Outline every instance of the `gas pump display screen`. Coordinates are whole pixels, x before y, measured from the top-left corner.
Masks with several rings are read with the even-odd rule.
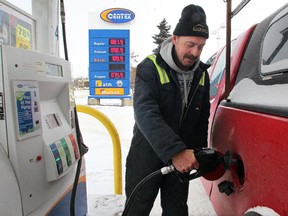
[[[48,63],[45,64],[46,70],[45,69],[46,75],[58,77],[63,77],[63,71],[62,66]]]

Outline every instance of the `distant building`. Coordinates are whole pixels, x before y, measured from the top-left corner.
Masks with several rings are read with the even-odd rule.
[[[74,87],[80,89],[89,89],[89,79],[87,78],[76,78],[78,79],[74,79]]]

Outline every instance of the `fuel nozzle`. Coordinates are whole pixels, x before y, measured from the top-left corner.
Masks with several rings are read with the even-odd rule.
[[[223,161],[225,170],[229,170],[231,167],[232,166],[239,166],[240,164],[240,160],[238,160],[238,158],[232,155],[230,151],[227,151],[223,157]]]
[[[182,182],[186,182],[191,180],[202,176],[206,179],[212,181],[216,180],[223,176],[232,161],[231,157],[231,153],[226,152],[226,154],[224,155],[214,149],[210,148],[203,148],[205,149],[195,150],[195,156],[199,164],[199,169],[195,172],[191,174],[181,174],[179,175],[180,179]]]
[[[235,157],[232,155],[230,151],[228,151],[224,154],[223,154],[216,150],[211,148],[204,148],[199,150],[195,150],[195,156],[199,164],[199,169],[195,171],[195,169],[193,173],[185,174],[183,174],[179,173],[179,177],[182,182],[186,182],[196,178],[201,177],[201,176],[207,180],[214,181],[220,178],[225,174],[226,170],[232,169],[230,168],[233,167],[238,167],[239,165],[239,160]]]

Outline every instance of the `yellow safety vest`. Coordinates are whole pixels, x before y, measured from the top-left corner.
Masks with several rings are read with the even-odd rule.
[[[157,64],[156,59],[156,55],[154,54],[150,54],[152,55],[147,56],[147,58],[151,59],[156,67],[156,68],[158,72],[158,74],[160,78],[160,82],[161,84],[165,84],[170,82],[169,78],[165,70],[166,69],[164,69]],[[204,86],[205,82],[205,71],[203,71],[202,74],[201,78],[199,82],[199,86],[200,85]]]

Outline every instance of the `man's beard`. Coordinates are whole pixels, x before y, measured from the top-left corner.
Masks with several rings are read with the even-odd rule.
[[[197,57],[193,55],[184,55],[184,58],[187,58],[195,62],[198,61],[198,57]]]

